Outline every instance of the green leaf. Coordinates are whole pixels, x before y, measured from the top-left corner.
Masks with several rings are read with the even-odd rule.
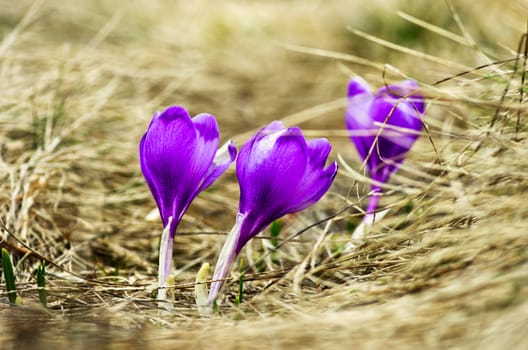
[[[213,314],[218,314],[219,310],[218,305],[216,299],[215,301],[214,299],[212,308],[213,310]]]
[[[40,303],[45,307],[47,307],[47,292],[45,288],[46,286],[46,272],[45,261],[42,261],[40,265],[38,266],[37,271],[37,284],[39,288],[38,290]]]
[[[270,235],[272,239],[271,240],[271,244],[275,247],[279,246],[278,245],[278,239],[280,232],[282,228],[282,221],[278,220],[274,220],[270,226]]]
[[[2,264],[4,272],[6,284],[6,289],[8,293],[8,298],[11,303],[16,304],[17,300],[16,287],[15,282],[15,278],[12,264],[9,252],[4,248],[2,248]]]
[[[238,304],[242,303],[243,299],[243,259],[240,259],[239,272],[240,273],[239,278],[239,292],[235,299],[235,303]]]

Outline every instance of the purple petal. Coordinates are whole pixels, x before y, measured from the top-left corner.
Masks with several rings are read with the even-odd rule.
[[[274,121],[262,128],[246,142],[246,145],[252,145],[255,143],[268,136],[286,129],[282,121]]]
[[[262,230],[273,221],[286,214],[298,211],[311,205],[323,196],[331,185],[337,169],[336,164],[331,165],[325,171],[324,166],[331,148],[327,140],[322,139],[311,141],[308,145],[299,128],[290,128],[277,131],[264,137],[255,136],[253,144],[249,143],[242,147],[237,162],[237,176],[239,180],[241,196],[239,212],[246,217],[241,228],[241,236],[237,248],[237,253],[247,241]]]
[[[349,85],[349,102],[347,107],[346,118],[347,127],[352,133],[364,135],[352,135],[351,137],[363,161],[367,160],[367,171],[375,180],[383,182],[387,181],[391,174],[396,171],[407,153],[417,138],[422,127],[421,116],[425,108],[423,97],[419,92],[419,87],[416,82],[409,80],[396,84],[383,87],[373,96],[368,92],[366,83],[360,77],[351,81]]]
[[[282,121],[272,121],[271,123],[261,129],[254,137],[258,140],[266,136],[282,130],[286,129]]]
[[[187,168],[181,164],[188,164],[188,154],[192,154],[196,140],[195,128],[188,113],[184,108],[176,106],[169,108],[163,112],[155,115],[140,143],[139,154],[142,172],[159,208],[164,227],[167,225],[169,216],[174,216],[173,224],[179,221],[179,216],[174,215],[178,208],[175,208],[174,197],[178,194],[179,186],[178,180],[187,176]]]
[[[392,97],[397,100],[400,99],[404,100],[409,107],[414,110],[421,114],[425,114],[425,105],[423,96],[420,91],[420,88],[417,82],[410,80],[405,80],[401,82],[402,83],[385,86],[379,89],[377,96],[387,95]]]
[[[212,163],[218,148],[219,140],[219,132],[217,123],[215,117],[209,114],[199,114],[192,119],[197,133],[197,140],[193,155],[189,158],[190,154],[184,156],[191,159],[193,168],[189,170],[196,174],[204,175],[207,171]]]
[[[273,221],[286,214],[301,210],[313,204],[328,191],[337,172],[337,165],[334,161],[328,168],[323,169],[331,149],[330,143],[324,139],[313,140],[307,143],[300,129],[295,127],[285,129],[281,122],[274,122],[261,130],[243,145],[238,156],[236,171],[240,186],[240,201],[236,224],[227,239],[216,265],[209,298],[210,304],[216,299],[224,282],[219,281],[226,277],[234,260],[244,245]]]
[[[314,168],[321,168],[325,166],[327,159],[332,148],[331,144],[327,139],[323,138],[315,139],[307,142],[308,152],[308,159],[310,164]]]
[[[351,80],[348,89],[348,103],[346,111],[346,124],[347,128],[352,134],[351,139],[357,149],[360,156],[363,161],[367,158],[370,148],[374,140],[376,132],[376,128],[373,124],[373,121],[369,113],[370,106],[375,97],[370,91],[370,89],[365,81],[359,77]]]
[[[253,143],[247,143],[241,149],[237,163],[237,175],[240,185],[240,212],[245,213],[254,208],[260,208],[265,209],[276,205],[275,200],[279,197],[290,197],[290,192],[296,188],[300,177],[306,168],[306,158],[307,146],[303,136],[298,128],[291,128],[278,131],[263,136],[258,134]],[[269,129],[263,128],[259,134],[263,131],[267,132]]]
[[[328,156],[331,150],[331,145],[325,138],[308,141],[308,165],[302,178],[296,190],[297,197],[297,201],[296,205],[290,208],[290,212],[300,211],[309,207],[319,200],[329,189],[337,173],[337,162],[332,163],[327,169],[324,169]]]
[[[307,144],[299,128],[290,128],[274,132],[263,137],[257,136],[252,144],[247,144],[242,147],[237,163],[237,175],[240,186],[240,197],[239,212],[247,217],[241,230],[241,236],[237,248],[237,253],[248,240],[258,233],[273,221],[286,214],[294,207],[299,199],[296,190],[300,183],[307,167]],[[265,128],[261,130],[269,130]]]
[[[149,187],[158,206],[164,226],[168,224],[168,219],[171,215],[173,219],[170,231],[172,236],[174,236],[176,228],[184,213],[196,195],[207,186],[203,186],[206,182],[209,186],[221,173],[220,169],[216,169],[212,166],[219,140],[218,126],[214,117],[209,114],[201,114],[191,119],[188,113],[182,106],[168,107],[164,112],[155,115],[140,143],[140,158],[141,168]],[[220,166],[225,170],[225,163]]]
[[[246,142],[240,150],[238,155],[237,162],[237,169],[236,171],[238,179],[246,177],[246,169],[245,165],[249,164],[249,158],[255,143],[270,134],[275,132],[279,132],[285,128],[281,121],[274,121],[261,129]],[[240,166],[239,164],[243,164],[245,166]],[[242,196],[240,201],[244,200]],[[244,205],[241,206],[244,207]]]
[[[318,175],[310,178],[301,177],[298,186],[295,191],[289,191],[288,196],[277,197],[274,203],[267,207],[253,208],[242,215],[245,217],[240,226],[239,238],[236,243],[235,250],[236,254],[239,254],[244,245],[252,238],[264,229],[274,221],[287,214],[297,212],[305,209],[317,202],[330,188],[337,173],[337,163],[333,162],[329,167]]]
[[[372,179],[382,183],[388,181],[392,173],[398,170],[405,156],[416,140],[422,127],[421,119],[425,111],[425,103],[418,84],[411,80],[406,80],[398,84],[393,84],[380,88],[374,97],[368,91],[368,86],[361,78],[355,78],[349,83],[348,92],[349,98],[345,117],[347,127],[351,133],[351,138],[366,166],[368,172]],[[367,209],[367,213],[373,212],[377,207],[379,196],[372,196]],[[382,191],[378,185],[373,185],[372,190],[377,193]]]
[[[367,82],[363,79],[360,77],[353,77],[355,78],[351,79],[348,85],[348,97],[351,98],[357,95],[362,94],[367,94],[372,95],[371,89]]]
[[[297,206],[290,208],[290,212],[295,212],[303,210],[309,207],[314,204],[318,201],[327,193],[330,188],[337,173],[338,168],[337,163],[338,162],[334,162],[329,165],[329,167],[323,171],[317,170],[318,176],[311,179],[307,179],[303,186],[298,189],[299,194],[304,194],[303,201],[298,204]]]
[[[196,184],[201,184],[192,189],[188,188],[194,193],[198,193],[208,186],[203,186],[203,179],[209,175],[214,165],[214,159],[218,149],[219,139],[219,135],[218,126],[215,117],[209,114],[202,113],[195,116],[192,120],[196,128],[197,136],[197,142],[192,155],[186,155],[189,159],[190,166],[189,173],[195,174],[195,176],[199,178]],[[209,185],[215,180],[212,178]],[[220,173],[217,177],[222,174]]]
[[[228,141],[227,143],[218,150],[212,163],[198,192],[200,192],[204,190],[208,187],[221,175],[222,175],[233,162],[235,160],[237,151],[236,147],[232,141]]]
[[[378,181],[384,182],[387,181],[391,174],[396,171],[407,153],[418,137],[422,126],[419,113],[411,107],[410,102],[385,95],[378,95],[371,105],[370,113],[374,121],[379,122],[381,129],[380,135],[377,139],[377,143],[371,155],[370,168],[371,176]]]
[[[323,172],[319,178],[317,182],[318,183],[314,183],[313,187],[315,191],[307,202],[303,207],[297,210],[302,210],[317,202],[318,200],[322,198],[325,193],[329,190],[338,171],[338,167],[337,162],[333,161]]]

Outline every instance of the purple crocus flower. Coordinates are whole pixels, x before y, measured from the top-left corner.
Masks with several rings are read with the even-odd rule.
[[[177,227],[189,205],[198,194],[209,186],[226,170],[236,157],[236,149],[233,143],[229,142],[219,149],[219,131],[215,116],[208,114],[200,114],[191,119],[186,109],[180,106],[171,106],[164,111],[155,114],[139,145],[139,156],[141,169],[150,190],[157,204],[164,227],[159,257],[159,287],[164,287],[171,268],[173,242]],[[158,295],[159,299],[165,299],[165,288],[160,288]]]
[[[233,262],[245,244],[275,220],[287,214],[303,210],[318,201],[329,189],[337,172],[337,165],[335,161],[325,169],[325,165],[331,148],[330,143],[324,138],[307,141],[298,127],[287,128],[278,120],[263,128],[242,147],[237,159],[236,173],[239,181],[240,191],[239,209],[234,227],[228,236],[217,262],[209,296],[209,304],[216,299]]]
[[[422,128],[422,120],[425,109],[424,99],[419,90],[418,84],[410,79],[394,85],[390,85],[380,88],[376,94],[372,93],[370,87],[363,79],[356,77],[349,82],[348,89],[348,106],[346,112],[346,125],[351,134],[351,139],[366,167],[367,173],[374,181],[372,188],[373,195],[370,199],[364,221],[373,223],[373,216],[378,204],[382,184],[388,181],[389,177],[398,170],[406,155],[418,137]]]

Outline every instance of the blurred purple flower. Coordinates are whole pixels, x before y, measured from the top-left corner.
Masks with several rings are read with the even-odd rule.
[[[330,143],[325,139],[306,140],[298,127],[285,128],[282,122],[276,121],[263,128],[242,147],[238,156],[236,171],[240,188],[240,202],[236,222],[223,247],[217,262],[209,296],[210,304],[217,298],[225,278],[229,272],[230,267],[245,244],[275,220],[287,214],[303,210],[318,201],[329,189],[337,172],[337,165],[335,161],[325,169],[325,164],[331,149]]]
[[[392,173],[396,172],[410,149],[418,137],[422,128],[422,120],[425,109],[424,99],[419,90],[418,84],[410,79],[394,85],[390,85],[380,88],[376,94],[372,93],[370,87],[363,79],[356,77],[349,82],[348,89],[348,104],[346,112],[346,125],[351,134],[351,140],[355,145],[370,177],[376,182],[372,186],[373,195],[370,200],[367,210],[367,215],[372,215],[377,207],[381,189],[380,184],[387,182]]]
[[[226,170],[236,157],[236,148],[232,142],[226,143],[222,148],[218,149],[219,141],[219,131],[215,116],[208,114],[200,114],[191,119],[186,109],[180,106],[171,106],[164,111],[155,114],[139,145],[139,156],[141,169],[150,190],[157,204],[164,227],[164,231],[160,248],[159,275],[159,286],[163,287],[170,272],[172,259],[172,246],[177,227],[189,205],[198,194],[209,186]],[[163,299],[164,292],[162,288],[161,293]]]

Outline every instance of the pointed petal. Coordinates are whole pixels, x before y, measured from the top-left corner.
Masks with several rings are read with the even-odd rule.
[[[238,155],[237,162],[236,172],[238,179],[243,179],[247,178],[247,166],[250,162],[249,158],[252,153],[255,146],[261,139],[271,134],[278,132],[285,129],[284,124],[280,121],[274,121],[262,128],[245,143],[240,150]],[[245,196],[241,196],[240,200],[243,202],[245,200]],[[245,207],[245,203],[241,203],[241,207]]]
[[[414,110],[421,114],[425,114],[425,107],[424,98],[420,91],[418,83],[412,80],[405,80],[397,84],[394,84],[383,87],[378,90],[377,96],[388,95],[395,99],[400,99],[404,101],[408,105],[410,109]]]
[[[326,163],[329,154],[332,148],[331,144],[326,138],[322,138],[307,141],[308,153],[308,158],[310,165],[316,168],[322,168]]]
[[[272,222],[286,214],[306,208],[322,197],[330,187],[337,171],[337,163],[332,164],[325,171],[324,167],[331,147],[328,141],[324,139],[313,140],[307,143],[300,129],[294,127],[274,132],[263,137],[259,135],[243,146],[238,156],[236,171],[240,186],[240,198],[239,211],[244,217],[244,221],[240,230],[237,251],[250,239],[260,232]]]
[[[175,106],[169,108],[162,113],[156,114],[140,143],[139,152],[141,169],[149,187],[158,205],[164,226],[167,226],[168,216],[174,216],[173,225],[179,221],[179,216],[174,205],[174,198],[181,190],[181,184],[178,180],[187,177],[187,172],[189,159],[188,154],[192,154],[196,141],[196,133],[190,116],[183,107]]]
[[[313,172],[316,176],[309,178],[305,175],[305,182],[298,189],[299,196],[304,196],[302,202],[290,209],[290,212],[295,212],[303,210],[311,206],[321,199],[328,191],[332,185],[338,170],[337,162],[333,162],[323,171],[320,169]]]
[[[174,219],[171,230],[172,235],[174,235],[176,227],[187,208],[202,188],[206,177],[209,173],[218,146],[219,138],[218,126],[214,116],[207,114],[200,114],[191,119],[185,108],[178,106],[173,106],[155,115],[140,143],[140,161],[142,171],[159,208],[164,226],[167,226],[167,218],[172,215]],[[217,178],[213,176],[207,179],[209,185]]]
[[[360,77],[354,77],[349,81],[348,88],[348,92],[347,96],[350,98],[355,96],[359,94],[372,94],[371,89],[367,82],[363,79]]]
[[[153,174],[148,167],[146,158],[149,157],[145,153],[145,144],[147,133],[145,133],[142,137],[139,144],[139,154],[140,166],[145,179],[148,186],[156,202],[159,212],[160,216],[162,217],[162,221],[165,222],[162,215],[161,210],[162,205],[160,201],[160,196],[156,185],[155,178]]]
[[[307,208],[319,200],[330,188],[337,173],[337,163],[333,162],[327,169],[306,169],[305,173],[299,176],[297,187],[289,190],[283,194],[271,199],[267,206],[257,207],[250,207],[245,215],[239,231],[239,237],[236,248],[237,255],[244,245],[252,238],[267,227],[272,222],[287,214],[296,212]],[[313,170],[314,174],[307,174]]]
[[[376,145],[372,155],[373,165],[370,170],[372,176],[375,180],[383,182],[387,181],[391,174],[398,169],[406,154],[420,135],[416,132],[420,131],[422,127],[421,116],[406,100],[387,95],[381,95],[376,97],[371,106],[370,113],[373,119],[380,124],[382,129]],[[394,125],[397,128],[389,128]],[[389,126],[384,127],[385,124]]]
[[[247,147],[251,148],[254,144],[264,138],[269,136],[286,129],[282,121],[274,121],[262,128],[246,142],[244,146]]]
[[[197,136],[197,140],[193,156],[185,155],[192,160],[191,164],[192,168],[190,170],[198,177],[202,178],[208,171],[217,151],[219,142],[219,132],[217,123],[215,118],[213,115],[202,113],[194,117],[192,121],[196,129]]]
[[[257,142],[255,142],[247,155],[241,153],[244,157],[237,160],[237,174],[240,184],[241,193],[240,212],[244,213],[255,208],[268,212],[280,212],[285,203],[295,198],[295,191],[307,165],[307,146],[301,131],[297,128],[290,128],[271,134]],[[278,202],[277,198],[282,198]]]
[[[262,139],[262,138],[285,129],[286,129],[282,121],[278,121],[277,120],[273,121],[269,124],[261,129],[254,137],[258,140]]]
[[[204,190],[212,184],[218,177],[222,175],[233,162],[235,160],[237,151],[236,147],[232,141],[228,141],[218,150],[212,163],[198,192],[200,192]]]
[[[375,96],[371,93],[370,89],[364,80],[360,78],[355,78],[350,81],[348,91],[348,101],[346,121],[349,128],[353,130],[371,128],[372,126],[372,121],[370,115],[368,114],[369,108]]]
[[[347,128],[352,134],[350,137],[363,161],[367,158],[371,146],[374,140],[376,128],[373,124],[373,121],[369,113],[370,106],[374,98],[367,83],[363,79],[356,77],[350,81],[348,89],[348,101],[345,118]]]
[[[308,165],[301,181],[296,190],[297,196],[299,199],[297,204],[291,208],[291,212],[302,210],[312,205],[320,199],[329,189],[337,173],[337,162],[332,163],[327,169],[324,169],[328,156],[331,150],[331,145],[325,138],[308,141]]]
[[[349,84],[349,101],[346,114],[347,127],[351,132],[351,138],[364,162],[366,160],[367,172],[375,179],[382,182],[387,181],[391,174],[397,170],[405,155],[417,138],[422,127],[421,116],[425,109],[423,97],[419,91],[419,87],[417,83],[411,80],[407,80],[400,83],[386,86],[379,89],[375,96],[371,94],[366,83],[360,78],[355,78]],[[383,126],[395,126],[392,128]]]

